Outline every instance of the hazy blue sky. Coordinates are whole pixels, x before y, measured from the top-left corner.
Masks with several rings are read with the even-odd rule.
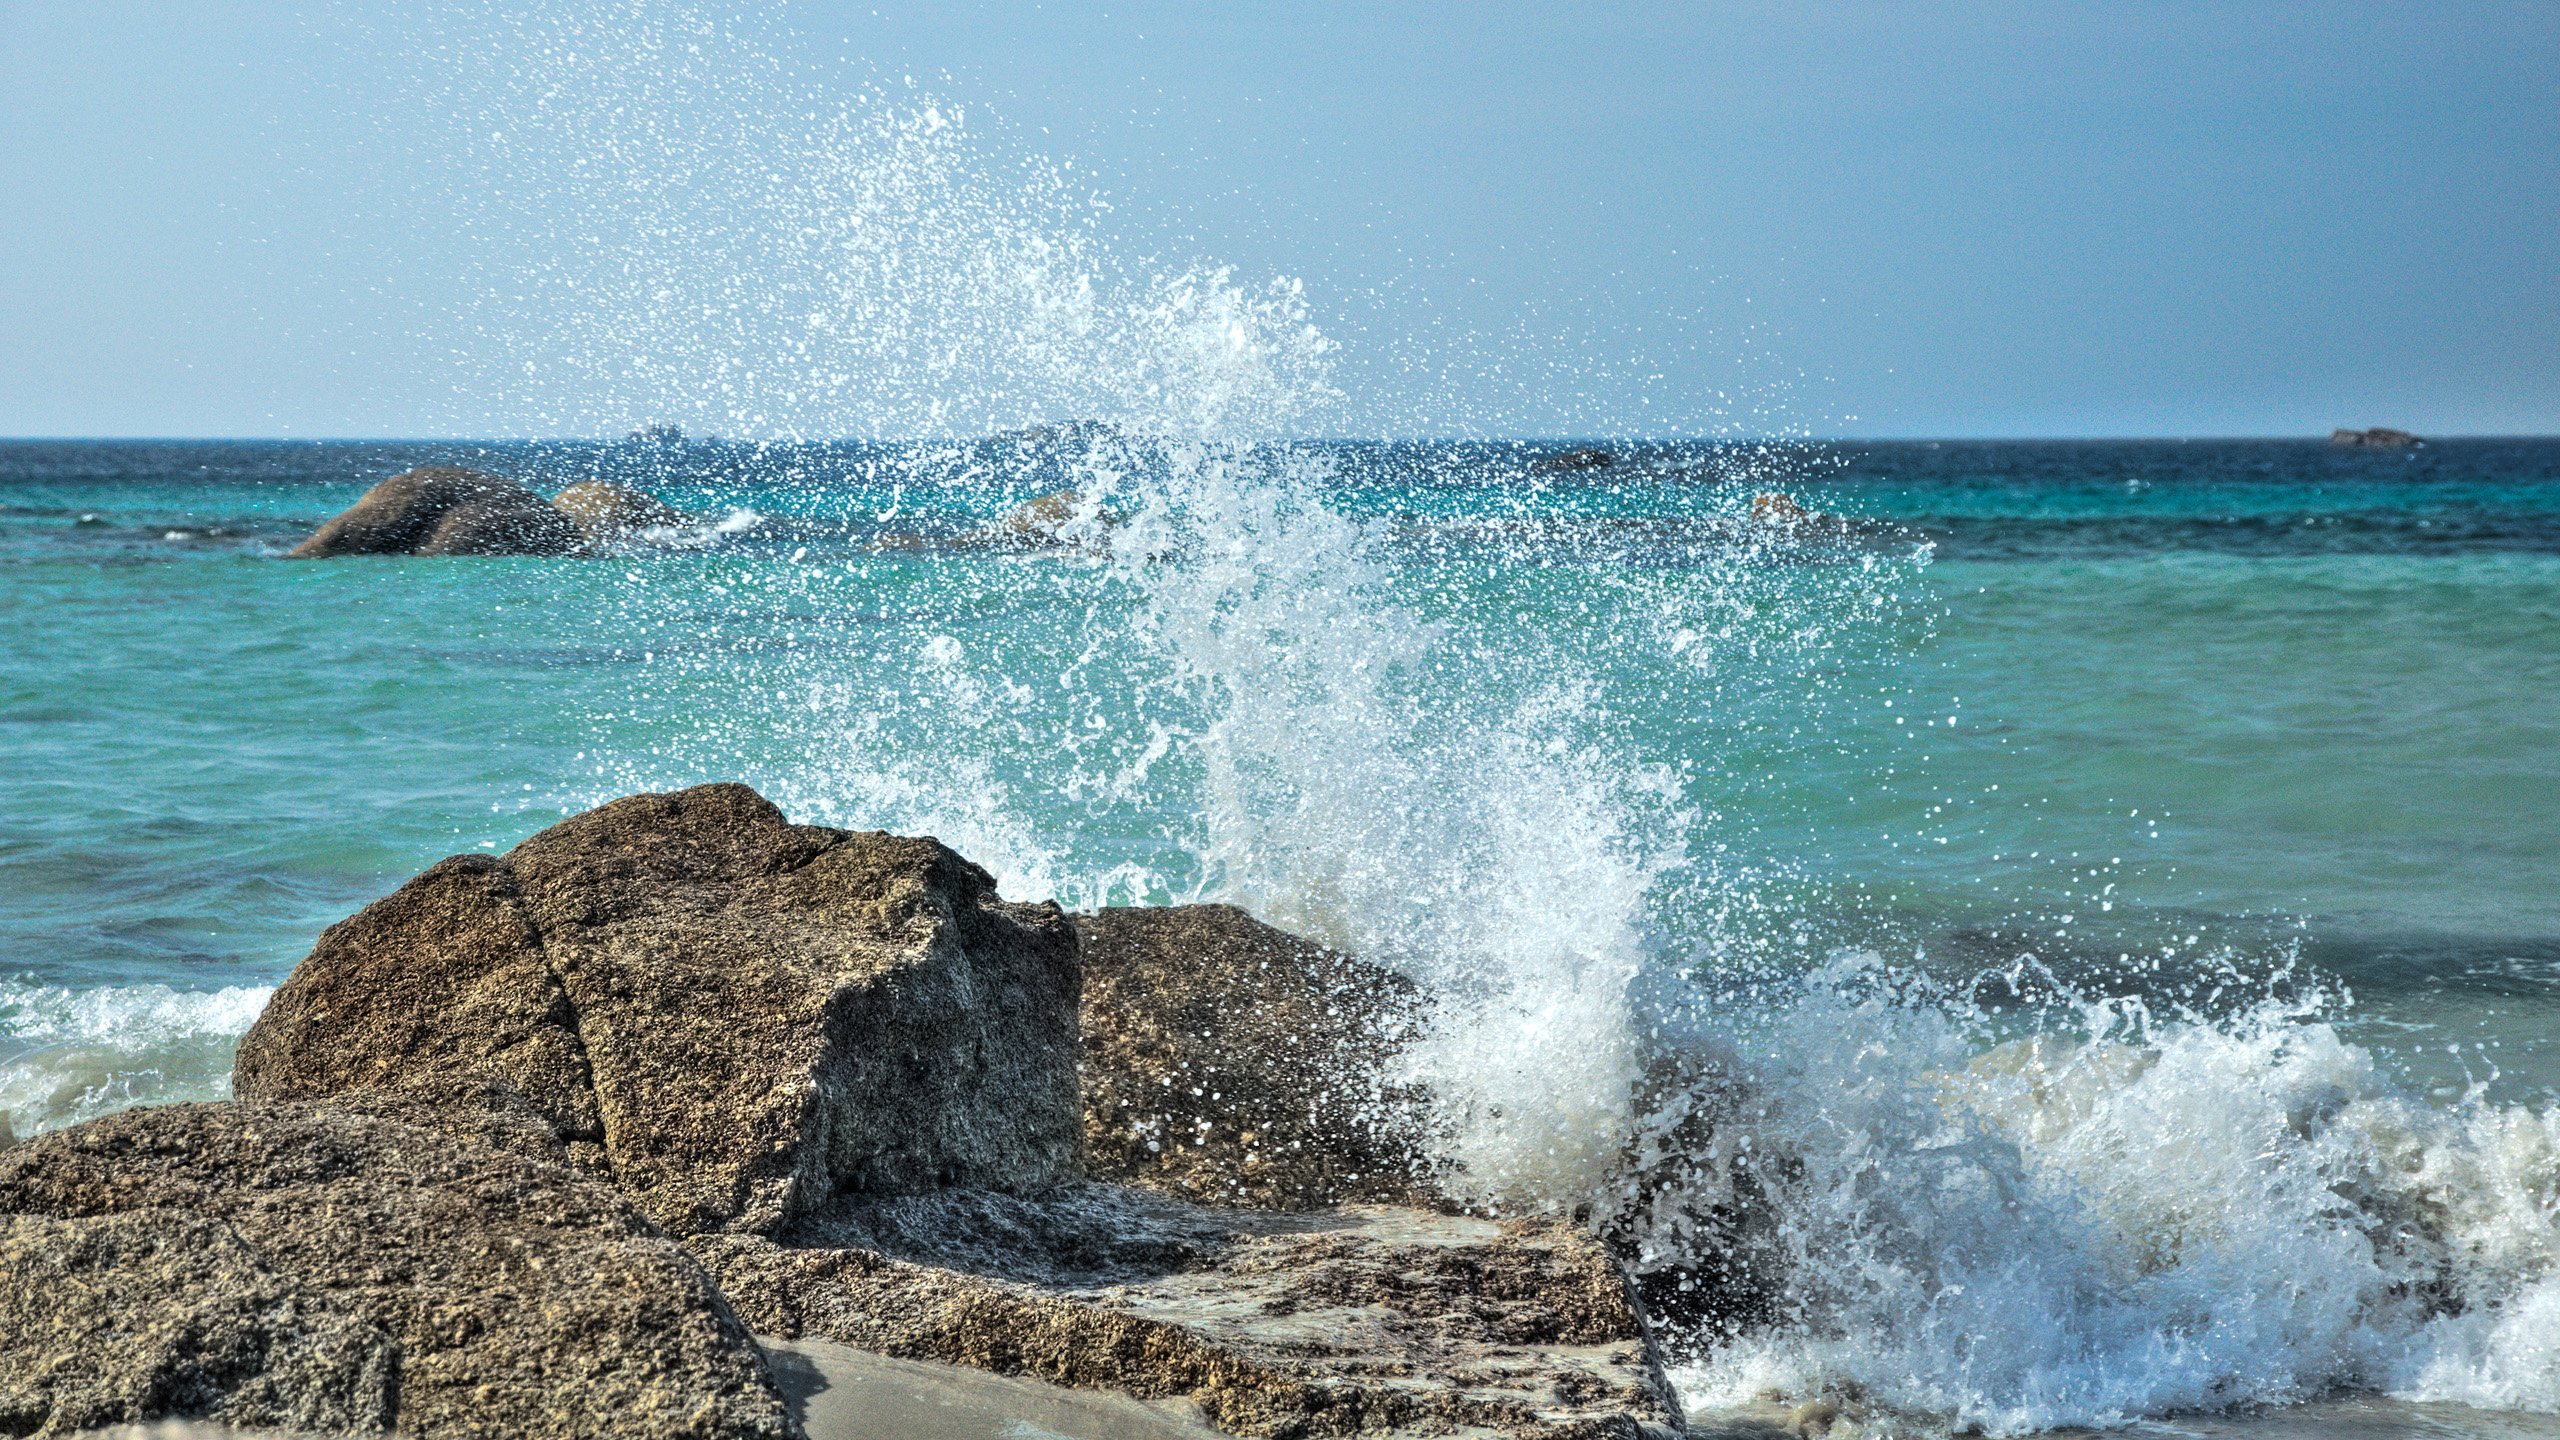
[[[2247,434],[2384,423],[2431,432],[2560,433],[2560,3],[1909,4],[938,4],[791,5],[792,45],[1001,116],[1005,135],[1099,174],[1125,242],[1302,276],[1319,320],[1343,338],[1351,414],[1415,429],[1548,429],[1565,417],[1866,435]],[[442,315],[487,317],[515,257],[443,228],[417,200],[456,183],[410,115],[419,78],[403,25],[358,6],[0,1],[0,435],[402,435],[520,427],[453,370]],[[1578,406],[1521,400],[1593,376]]]

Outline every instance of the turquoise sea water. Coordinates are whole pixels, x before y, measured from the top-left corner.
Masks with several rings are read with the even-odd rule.
[[[1485,1085],[1470,1116],[1518,1117],[1572,1088],[1589,1008],[1653,986],[1825,975],[1765,1031],[1719,1041],[1836,1079],[1883,1057],[1912,1069],[1893,1107],[1772,1111],[1769,1140],[1861,1125],[1858,1154],[1940,1155],[1910,1097],[2005,1069],[2020,1037],[2139,1042],[2124,1083],[2184,1084],[2170,1141],[2107,1141],[2123,1165],[2197,1167],[2171,1187],[2290,1217],[2277,1250],[2328,1235],[2330,1159],[2306,1201],[2228,1198],[2273,1132],[2317,1155],[2325,1119],[2406,1092],[2410,1154],[2454,1153],[2495,1202],[2465,1243],[2503,1264],[2494,1321],[2560,1311],[2560,1170],[2542,1149],[2560,1068],[2560,441],[2455,441],[2377,453],[2276,442],[1621,446],[1605,471],[1543,471],[1544,446],[1308,444],[1285,456],[1289,486],[1189,491],[1190,518],[1148,553],[1153,459],[1067,465],[1039,444],[836,446],[6,442],[0,456],[0,1107],[20,1135],[132,1103],[221,1093],[233,1040],[320,930],[448,852],[506,847],[561,815],[633,789],[745,778],[804,820],[939,833],[1024,895],[1088,905],[1222,896],[1432,976],[1498,975],[1519,1058],[1441,1057]],[[2239,1397],[2285,1400],[2329,1331],[2298,1315],[2234,1346],[2275,1378],[2163,1383],[2110,1346],[2203,1313],[2208,1359],[2243,1323],[2182,1290],[2086,1321],[2082,1358],[2009,1381],[1918,1350],[1850,1351],[1808,1329],[1708,1353],[1683,1383],[1726,1398],[1839,1378],[1998,1430]],[[378,478],[428,460],[480,464],[546,488],[603,473],[640,482],[708,522],[683,545],[614,558],[284,560],[284,549]],[[2434,1339],[2394,1393],[2531,1409],[2560,1404],[2560,1355],[2487,1331],[2468,1351]],[[967,544],[975,527],[1071,480],[1105,489],[1122,554]],[[2060,1121],[2038,1110],[2014,1163],[2149,1217],[2083,1151],[2038,1150]],[[1750,521],[1751,496],[1777,489],[1847,524],[1795,532]],[[1884,1013],[1842,968],[1883,966],[1937,998]],[[2070,1331],[2028,1302],[2083,1281],[2019,1280],[1996,1323]],[[1518,1189],[1519,1136],[1492,1122],[1470,1164]],[[1535,1148],[1616,1122],[1566,1106]],[[2205,1101],[2263,1094],[2275,1132]],[[1863,1208],[1857,1234],[1918,1242]],[[2219,1274],[2217,1296],[2269,1282]]]
[[[1625,632],[1629,616],[1587,613],[1586,573],[1655,566],[1730,590],[1744,656],[1707,683],[1622,685],[1619,722],[1639,753],[1692,761],[1703,826],[1735,861],[1784,873],[1790,917],[1830,943],[1887,944],[1966,964],[2021,948],[2093,962],[2171,932],[2258,958],[2286,944],[2357,992],[2355,1019],[2434,1077],[2498,1068],[2502,1091],[2546,1094],[2560,1079],[2549,1023],[2560,984],[2560,443],[2456,442],[2388,455],[2257,443],[1830,445],[1772,452],[1645,450],[1600,475],[1540,476],[1504,449],[1344,447],[1343,509],[1392,519],[1410,589],[1460,623]],[[1063,646],[1046,593],[1081,583],[1070,560],[865,548],[883,536],[958,530],[1037,490],[1037,476],[952,481],[947,453],[890,448],[640,453],[572,446],[13,443],[0,457],[0,972],[12,987],[0,1026],[11,1119],[24,1129],[92,1106],[28,1090],[26,1049],[57,1037],[60,1000],[107,986],[202,992],[273,984],[326,925],[446,852],[511,842],[550,819],[628,788],[743,774],[848,823],[890,823],[836,784],[862,686],[898,687],[920,636]],[[453,457],[545,481],[631,471],[704,514],[774,517],[716,549],[618,560],[420,560],[285,565],[279,552],[374,480],[412,462]],[[1761,557],[1743,582],[1697,539],[1739,492],[1766,487],[1877,525],[1854,559]],[[1180,847],[1091,827],[1091,805],[1023,812],[1070,892],[1099,894],[1113,866],[1143,866],[1163,894],[1200,881]],[[1876,564],[1844,605],[1838,568]],[[1815,650],[1788,650],[1799,622],[1826,631]]]

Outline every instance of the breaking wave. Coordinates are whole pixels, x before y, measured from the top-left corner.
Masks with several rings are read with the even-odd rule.
[[[72,1124],[138,1103],[220,1098],[228,1092],[233,1047],[264,1007],[272,987],[227,987],[211,992],[177,990],[163,985],[81,988],[0,981],[0,1139]]]

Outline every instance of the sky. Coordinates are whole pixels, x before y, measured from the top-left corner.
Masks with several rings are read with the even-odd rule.
[[[1332,428],[1359,433],[1771,433],[1881,437],[2323,434],[2333,426],[2395,425],[2430,435],[2560,433],[2560,3],[1883,4],[816,4],[730,9],[821,91],[886,86],[965,109],[995,149],[1041,155],[1107,200],[1109,241],[1124,253],[1299,277],[1313,319],[1339,342]],[[461,155],[483,72],[540,73],[557,55],[507,57],[500,6],[0,0],[0,435],[437,436],[605,429],[602,407],[530,407],[485,353],[564,324],[557,246],[607,267],[637,242],[583,212],[512,225],[553,193],[520,165],[501,194]],[[591,0],[580,24],[637,27],[665,5]]]

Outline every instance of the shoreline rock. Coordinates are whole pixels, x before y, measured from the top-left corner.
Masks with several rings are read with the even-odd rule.
[[[989,875],[933,840],[795,824],[745,785],[624,797],[557,824],[500,856],[453,856],[324,934],[240,1044],[234,1103],[128,1111],[0,1154],[0,1284],[27,1298],[0,1322],[0,1431],[23,1415],[188,1416],[346,1432],[461,1433],[463,1397],[497,1395],[475,1434],[793,1435],[750,1331],[1193,1408],[1225,1433],[1253,1436],[1673,1437],[1683,1423],[1635,1277],[1582,1223],[1460,1215],[1432,1188],[1419,1103],[1391,1080],[1423,998],[1401,977],[1215,905],[1065,914],[1001,900]],[[149,1399],[132,1375],[179,1352],[187,1399]],[[112,1359],[115,1337],[155,1323],[182,1339]],[[96,1294],[57,1282],[65,1265],[108,1280]]]
[[[745,785],[627,797],[557,824],[500,857],[454,856],[325,934],[239,1045],[234,1092],[247,1099],[312,1099],[485,1076],[509,1086],[556,1131],[575,1161],[606,1175],[670,1231],[772,1228],[841,1191],[895,1191],[959,1184],[1035,1191],[1076,1176],[1075,937],[1058,907],[1004,904],[987,874],[934,841],[796,825]]]
[[[514,480],[463,467],[427,466],[405,471],[379,483],[287,553],[293,558],[337,558],[356,555],[475,556],[555,556],[610,553],[649,539],[653,531],[700,530],[705,522],[632,487],[599,479],[571,484],[550,501]]]
[[[549,503],[569,519],[588,548],[607,551],[647,539],[649,531],[683,531],[700,527],[704,522],[635,488],[612,481],[594,480],[575,483],[561,490]]]
[[[1158,1203],[1181,1234],[1180,1257],[1078,1277],[1073,1266],[1014,1262],[1011,1272],[985,1273],[944,1245],[915,1258],[827,1242],[823,1224],[780,1243],[759,1236],[705,1235],[688,1242],[753,1328],[784,1339],[818,1338],[893,1357],[940,1362],[1147,1399],[1188,1398],[1217,1429],[1246,1437],[1485,1433],[1521,1437],[1673,1437],[1682,1421],[1624,1270],[1589,1233],[1563,1222],[1499,1222],[1382,1206],[1285,1215]],[[1130,1205],[1102,1188],[1015,1205],[1014,1228],[1024,1237],[1091,1228],[1078,1207]],[[1109,1224],[1137,1229],[1125,1211]]]

